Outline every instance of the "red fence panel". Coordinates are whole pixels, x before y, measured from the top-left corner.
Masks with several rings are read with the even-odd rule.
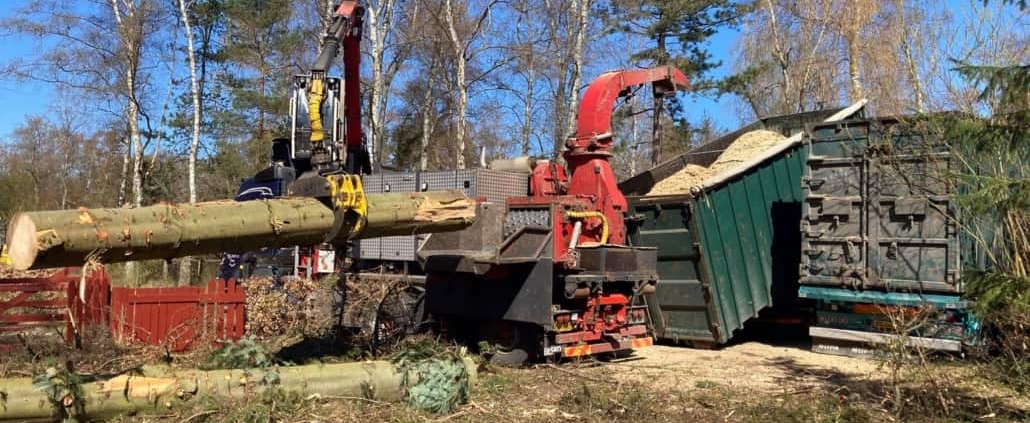
[[[0,331],[18,331],[34,327],[65,327],[64,336],[70,343],[86,326],[106,324],[110,281],[104,268],[93,269],[84,279],[82,275],[82,268],[64,268],[49,276],[36,278],[10,278],[0,279],[0,323]]]
[[[187,350],[196,344],[198,340],[230,339],[237,340],[243,335],[245,312],[245,292],[235,281],[212,280],[206,287],[146,288],[112,288],[111,293],[111,316],[110,323],[113,336],[121,342],[140,342],[156,345],[163,345],[176,352]]]

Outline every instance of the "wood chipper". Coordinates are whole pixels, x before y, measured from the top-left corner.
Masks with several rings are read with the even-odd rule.
[[[654,291],[657,282],[656,249],[630,246],[626,241],[625,224],[628,208],[609,163],[613,141],[611,113],[617,99],[631,94],[634,87],[650,83],[656,97],[670,96],[687,87],[686,77],[673,67],[662,67],[654,69],[610,72],[602,75],[588,86],[579,110],[577,132],[566,141],[563,154],[567,167],[552,161],[538,161],[531,169],[529,196],[506,199],[506,204],[481,204],[478,221],[466,231],[433,235],[418,252],[426,274],[425,309],[446,333],[458,339],[494,342],[498,348],[493,361],[514,366],[529,359],[582,356],[605,353],[624,355],[636,348],[651,345],[644,295]]]

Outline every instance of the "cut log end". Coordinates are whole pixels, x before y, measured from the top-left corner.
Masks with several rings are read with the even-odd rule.
[[[28,215],[21,213],[17,213],[11,220],[7,229],[7,252],[10,259],[12,267],[20,271],[29,270],[35,261],[39,251],[39,243],[36,224]]]

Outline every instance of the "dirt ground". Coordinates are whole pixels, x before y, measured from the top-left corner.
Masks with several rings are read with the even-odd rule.
[[[267,421],[313,422],[578,422],[825,422],[1030,422],[1030,406],[1026,398],[982,379],[971,362],[945,357],[905,372],[903,384],[890,384],[890,369],[880,360],[813,354],[804,343],[749,341],[711,350],[662,345],[641,349],[629,358],[609,361],[591,359],[557,364],[540,364],[520,369],[499,368],[484,363],[466,404],[448,415],[436,415],[397,404],[350,397],[298,397],[276,393],[229,401],[216,410],[192,410],[179,414],[156,417],[126,416],[115,422],[167,422],[188,420],[192,422],[244,422]],[[55,346],[48,350],[31,344],[34,351],[0,356],[0,376],[32,376],[66,358],[79,361],[77,368],[87,372],[129,368],[137,364],[159,362],[161,357],[141,351],[104,352],[85,357],[81,352]],[[189,357],[174,357],[173,363],[193,368]]]
[[[639,350],[634,357],[621,362],[607,364],[605,371],[626,382],[638,382],[665,389],[690,389],[698,385],[714,384],[760,392],[782,392],[786,383],[795,388],[826,383],[828,378],[844,376],[852,378],[869,379],[879,373],[880,363],[870,359],[834,356],[814,353],[798,346],[777,346],[756,342],[747,342],[715,350],[708,350],[659,345]]]

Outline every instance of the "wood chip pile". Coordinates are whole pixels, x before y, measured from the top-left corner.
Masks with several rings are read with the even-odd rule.
[[[330,289],[322,286],[317,281],[294,279],[278,283],[271,278],[252,278],[241,281],[246,291],[246,333],[260,339],[270,339],[284,336],[307,335],[317,335],[328,329],[333,317],[324,313],[322,307],[327,297],[331,297]]]
[[[690,188],[702,184],[711,179],[736,170],[746,162],[775,145],[784,141],[786,137],[777,132],[766,130],[758,130],[744,133],[726,148],[712,165],[708,167],[691,164],[671,176],[656,183],[648,195],[668,195],[690,193]]]

